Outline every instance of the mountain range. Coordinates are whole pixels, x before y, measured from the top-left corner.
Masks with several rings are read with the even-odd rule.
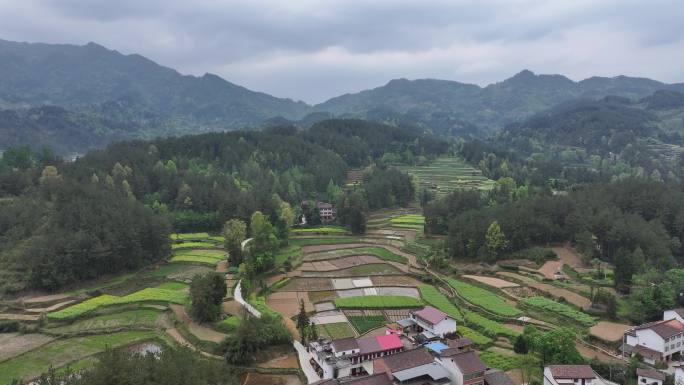
[[[0,148],[18,144],[47,145],[61,153],[80,152],[120,139],[142,138],[287,124],[308,126],[318,121],[335,117],[364,119],[417,129],[445,136],[477,137],[489,136],[509,124],[521,121],[562,103],[580,98],[597,100],[612,95],[640,100],[662,90],[684,92],[684,84],[667,84],[649,79],[620,76],[612,78],[594,77],[577,82],[560,75],[538,75],[525,70],[508,79],[485,87],[448,80],[424,79],[416,80],[398,79],[389,81],[386,85],[352,94],[345,94],[316,105],[311,105],[249,90],[209,73],[200,77],[185,75],[136,54],[126,55],[91,42],[82,46],[0,41]]]

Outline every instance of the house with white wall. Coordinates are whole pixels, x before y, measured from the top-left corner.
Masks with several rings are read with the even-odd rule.
[[[632,356],[638,354],[642,356],[645,362],[652,365],[661,361],[669,361],[674,358],[678,358],[684,350],[684,322],[682,322],[682,309],[668,310],[664,312],[663,320],[652,322],[635,327],[625,332],[622,351],[625,356]]]
[[[471,350],[460,350],[456,348],[451,348],[440,351],[437,359],[446,369],[450,374],[451,385],[484,385],[486,366],[481,360],[475,351]]]
[[[666,378],[666,376],[664,373],[654,370],[647,369],[637,368],[636,372],[638,385],[662,385]]]
[[[456,320],[445,313],[431,306],[427,306],[420,310],[411,311],[408,319],[413,325],[412,327],[416,330],[425,334],[427,338],[434,337],[443,337],[447,334],[456,332],[457,326]]]
[[[677,385],[684,385],[684,364],[681,364],[674,366],[674,384]]]

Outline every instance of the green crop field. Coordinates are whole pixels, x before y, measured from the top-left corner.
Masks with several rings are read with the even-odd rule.
[[[315,325],[319,335],[328,337],[333,340],[338,339],[346,338],[356,336],[351,326],[346,322],[339,323],[335,323],[319,325]]]
[[[48,318],[59,319],[65,319],[74,318],[90,312],[104,306],[142,302],[162,302],[184,304],[187,299],[187,293],[179,290],[169,290],[157,288],[147,288],[122,297],[107,295],[102,295],[48,314]]]
[[[291,233],[297,235],[301,234],[302,235],[309,234],[332,235],[343,235],[348,233],[348,230],[346,228],[338,226],[320,226],[322,227],[304,228],[297,228],[289,230]]]
[[[434,192],[438,196],[442,196],[456,189],[490,190],[494,186],[495,182],[482,175],[481,171],[468,165],[458,158],[452,157],[442,157],[437,159],[429,165],[421,166],[399,166],[400,169],[414,176],[418,180],[419,187],[427,189]]]
[[[102,330],[122,328],[140,327],[151,328],[155,327],[162,316],[162,312],[158,310],[148,309],[140,309],[136,310],[124,311],[111,314],[107,314],[86,319],[75,322],[69,325],[51,328],[46,329],[51,334],[72,334]]]
[[[157,289],[172,290],[184,290],[189,288],[189,285],[179,282],[164,282],[156,287]]]
[[[218,246],[214,243],[210,242],[206,242],[190,241],[191,242],[176,243],[171,245],[172,249],[175,250],[195,249],[214,248]]]
[[[237,330],[239,326],[241,321],[240,317],[233,315],[221,321],[216,324],[217,329],[225,333],[231,333]]]
[[[358,332],[359,334],[363,334],[371,330],[384,326],[388,322],[384,316],[348,316],[347,318],[354,327]]]
[[[420,295],[425,302],[449,315],[450,316],[459,321],[463,321],[463,316],[455,305],[435,287],[426,285],[419,286]]]
[[[223,250],[202,250],[184,249],[180,249],[175,251],[174,255],[170,262],[178,263],[180,262],[205,264],[214,266],[227,257]]]
[[[79,337],[58,340],[16,357],[7,360],[0,363],[0,384],[9,384],[14,379],[27,379],[45,372],[50,366],[59,367],[82,359],[86,357],[103,351],[108,347],[115,348],[156,338],[155,332],[147,331],[127,331],[117,333]]]
[[[317,261],[331,259],[336,259],[348,256],[363,255],[374,255],[381,259],[405,264],[409,261],[406,257],[396,254],[382,247],[376,246],[371,247],[363,247],[314,253],[307,255],[305,260],[310,261]]]
[[[356,243],[360,241],[360,239],[356,237],[322,237],[318,238],[292,238],[289,242],[293,245],[301,246],[320,245],[337,244],[352,243]]]
[[[502,316],[513,317],[521,314],[521,311],[505,302],[505,300],[492,292],[482,288],[454,279],[447,279],[449,285],[453,287],[458,293],[462,297],[467,301],[491,312]]]
[[[420,300],[415,298],[404,296],[362,296],[342,298],[338,298],[333,301],[336,307],[344,309],[389,309],[416,308],[423,306],[423,302]]]
[[[480,333],[475,330],[462,325],[458,325],[457,330],[462,336],[471,340],[476,345],[481,348],[489,345],[493,343],[493,339],[490,338]]]
[[[480,353],[480,358],[487,366],[507,371],[519,368],[520,366],[519,362],[519,358],[513,354],[507,355],[500,353],[492,351],[485,351]]]
[[[559,314],[578,322],[586,326],[591,326],[596,323],[596,319],[593,317],[568,305],[562,304],[546,297],[537,296],[523,299],[522,302],[527,305],[543,309],[552,313]]]
[[[201,233],[178,233],[172,234],[171,233],[170,238],[175,241],[201,240],[208,239],[210,238],[210,236],[207,232],[203,232]]]
[[[512,330],[497,322],[484,317],[472,311],[464,310],[465,319],[468,326],[478,330],[488,336],[493,338],[500,335],[511,339],[515,338],[520,334]]]
[[[373,275],[397,275],[403,273],[392,265],[384,263],[376,263],[372,264],[358,265],[343,269],[330,271],[306,271],[303,277],[353,277]]]

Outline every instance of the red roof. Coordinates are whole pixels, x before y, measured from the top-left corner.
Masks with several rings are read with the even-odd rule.
[[[445,319],[447,316],[447,314],[431,306],[427,306],[419,311],[415,311],[414,314],[424,320],[434,325]]]
[[[393,333],[389,335],[376,336],[377,341],[382,349],[383,350],[387,350],[403,348],[403,344],[399,337]]]

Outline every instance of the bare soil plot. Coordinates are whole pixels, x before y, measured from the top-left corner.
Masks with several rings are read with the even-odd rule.
[[[332,280],[332,284],[335,289],[338,290],[338,296],[339,294],[339,290],[351,289],[355,288],[351,278],[336,278],[338,279],[333,278]]]
[[[228,261],[224,260],[221,260],[216,266],[215,272],[223,273],[227,272],[228,266]]]
[[[187,325],[189,332],[201,340],[219,343],[223,341],[227,336],[226,334],[220,333],[210,328],[197,323],[190,318],[183,306],[172,304],[170,306],[174,313],[181,321]]]
[[[62,308],[77,302],[77,300],[70,300],[68,301],[60,302],[52,305],[48,307],[40,308],[30,308],[26,309],[26,312],[33,313],[47,313],[58,310]]]
[[[304,262],[301,267],[301,271],[328,271],[346,269],[355,266],[370,264],[377,264],[386,263],[381,259],[372,255],[359,255],[355,256],[351,256],[330,260],[323,260],[307,262]]]
[[[321,312],[333,310],[335,309],[335,306],[333,302],[318,302],[320,303],[315,303],[314,306],[316,312]]]
[[[303,271],[302,277],[352,277],[376,275],[397,274],[402,274],[403,272],[392,264],[384,263],[378,263],[374,264],[370,264],[360,265],[338,270],[326,271]]]
[[[375,276],[371,277],[374,286],[402,286],[417,287],[422,284],[420,281],[410,276],[402,275],[394,275],[390,276]]]
[[[524,328],[525,327],[517,324],[504,324],[505,327],[516,332],[521,333],[523,332]]]
[[[599,321],[597,324],[590,328],[590,334],[602,340],[612,342],[619,341],[623,338],[624,332],[633,327],[629,325],[617,323],[606,321]]]
[[[519,286],[518,284],[501,279],[493,277],[488,276],[468,275],[464,275],[463,277],[479,282],[492,287],[498,288],[515,287]]]
[[[551,250],[559,257],[561,261],[574,269],[580,269],[585,267],[582,259],[581,255],[574,250],[566,246],[562,246],[558,247],[552,247]]]
[[[29,334],[7,333],[5,334],[0,334],[0,361],[2,361],[17,356],[26,352],[37,348],[54,340],[56,338],[41,334]]]
[[[499,272],[496,274],[516,280],[520,281],[526,284],[532,284],[537,283],[537,281],[529,277],[519,274],[511,272]]]
[[[338,312],[334,314],[328,315],[318,315],[314,316],[311,320],[313,324],[321,325],[341,323],[347,323],[348,321],[344,314]]]
[[[530,260],[526,259],[505,259],[507,260],[502,260],[497,262],[496,264],[500,266],[517,267],[526,267],[531,269],[535,269],[538,267],[536,263]]]
[[[505,372],[511,379],[515,385],[523,385],[523,380],[521,371],[518,369],[515,369]]]
[[[406,296],[416,298],[420,298],[420,294],[417,288],[410,287],[381,287],[377,289],[378,295],[387,295]]]
[[[609,363],[619,363],[624,364],[624,361],[617,357],[614,357],[601,351],[594,350],[584,345],[577,342],[576,347],[581,356],[588,360],[595,358],[602,362]]]
[[[329,291],[334,289],[331,279],[326,277],[295,277],[290,280],[280,291]]]
[[[337,293],[334,291],[317,291],[313,292],[309,292],[308,295],[311,302],[314,303],[329,301],[333,300],[337,297]]]
[[[71,297],[71,295],[64,293],[59,294],[45,295],[33,295],[20,298],[17,302],[22,302],[26,304],[49,303],[63,300]]]
[[[545,278],[552,279],[556,279],[556,273],[561,272],[562,274],[563,261],[546,261],[542,267],[538,269],[538,272],[542,274]]]
[[[339,298],[344,298],[362,296],[364,295],[364,290],[360,288],[356,288],[354,289],[349,289],[339,290],[338,289],[337,294]]]
[[[300,301],[304,301],[305,309],[308,313],[315,310],[313,305],[309,300],[307,292],[277,292],[268,296],[266,300],[267,305],[285,317],[285,318],[289,318],[299,313]]]
[[[38,321],[41,315],[37,314],[17,314],[3,313],[5,314],[0,314],[0,320],[6,320],[27,321]]]
[[[263,374],[251,372],[246,375],[243,385],[302,385],[298,377],[294,375],[277,375]]]
[[[569,303],[571,303],[581,308],[586,309],[590,307],[591,301],[585,297],[572,291],[537,281],[529,277],[514,273],[506,272],[500,272],[497,274],[507,277],[518,280],[525,283],[529,287],[551,295],[556,298],[564,297]],[[528,294],[534,295],[534,293],[529,293],[522,290],[518,290],[514,288],[505,289],[508,293],[518,297],[525,297],[529,296]]]
[[[299,368],[299,364],[297,355],[293,352],[274,358],[263,363],[259,365],[259,367],[268,368]]]

